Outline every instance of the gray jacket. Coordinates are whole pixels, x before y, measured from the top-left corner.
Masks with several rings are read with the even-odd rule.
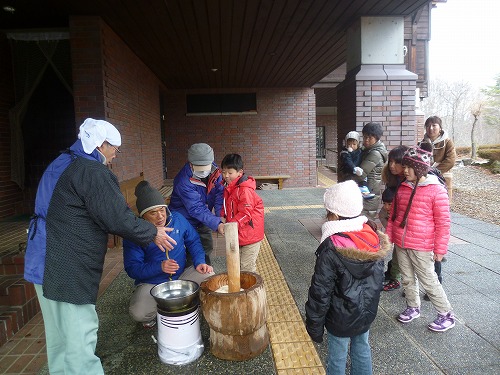
[[[362,153],[360,166],[363,170],[363,174],[360,176],[356,176],[356,182],[362,181],[367,177],[367,186],[371,192],[376,196],[372,199],[364,199],[364,211],[377,211],[380,203],[381,187],[381,175],[383,167],[387,160],[387,150],[384,144],[380,140],[368,148],[364,148]]]

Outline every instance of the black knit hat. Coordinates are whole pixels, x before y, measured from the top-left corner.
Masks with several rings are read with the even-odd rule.
[[[396,192],[396,188],[394,187],[388,187],[383,191],[382,196],[382,202],[385,203],[392,203]]]
[[[382,137],[383,133],[383,128],[381,124],[376,122],[370,122],[366,124],[365,124],[362,130],[362,134],[365,136],[365,135],[370,136],[374,136],[377,140],[377,141]]]
[[[142,181],[137,184],[135,191],[135,195],[137,198],[136,204],[139,215],[141,217],[147,212],[152,209],[159,207],[167,207],[165,200],[159,191],[151,186],[148,181]]]

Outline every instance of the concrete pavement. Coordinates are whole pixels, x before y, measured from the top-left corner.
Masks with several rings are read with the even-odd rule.
[[[394,318],[406,307],[400,291],[382,292],[378,315],[370,331],[370,342],[372,346],[374,374],[500,374],[500,336],[499,332],[500,290],[500,227],[456,214],[452,214],[452,233],[447,260],[443,265],[444,287],[456,314],[457,322],[456,327],[445,333],[433,333],[425,327],[437,315],[429,302],[422,301],[421,317],[404,326]],[[151,337],[156,330],[144,330],[141,325],[132,322],[128,314],[128,301],[133,289],[133,283],[123,271],[98,301],[97,308],[101,321],[97,351],[102,360],[106,374],[281,374],[310,374],[323,373],[316,368],[277,372],[271,347],[255,359],[242,362],[222,361],[211,355],[208,342],[209,332],[207,323],[202,319],[201,328],[206,350],[201,358],[191,364],[183,366],[163,365],[158,359],[156,345]],[[266,208],[266,236],[299,311],[304,319],[304,306],[315,260],[314,253],[318,245],[318,238],[325,213],[322,203],[323,188],[307,188],[259,191]],[[324,366],[327,348],[326,341],[314,345]],[[225,272],[225,257],[220,256],[212,258],[217,272]],[[48,374],[46,366],[39,374]]]

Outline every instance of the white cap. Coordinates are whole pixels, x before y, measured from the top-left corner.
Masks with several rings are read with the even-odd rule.
[[[118,130],[109,122],[102,120],[96,120],[91,118],[87,118],[80,127],[80,131],[78,137],[82,142],[85,153],[90,154],[98,147],[102,145],[106,141],[110,144],[117,147],[121,146],[121,136]]]
[[[357,141],[359,144],[360,137],[358,132],[354,131],[349,131],[345,137],[345,141],[346,143],[348,139],[353,139]]]

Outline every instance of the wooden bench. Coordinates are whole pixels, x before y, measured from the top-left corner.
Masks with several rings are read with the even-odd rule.
[[[159,191],[165,199],[165,203],[168,205],[170,202],[170,198],[172,194],[173,190],[173,186],[171,185],[163,185],[159,190]]]
[[[138,214],[136,206],[136,202],[135,189],[138,183],[145,179],[142,171],[139,176],[120,182],[119,185],[120,190],[125,198],[126,202],[128,205],[136,215]],[[116,235],[110,235],[108,239],[108,248],[122,247],[122,238]]]
[[[137,214],[136,201],[137,199],[135,195],[135,189],[138,183],[145,179],[142,171],[139,176],[133,178],[125,181],[120,182],[119,187],[120,185],[120,190],[124,196],[127,203],[132,210]]]
[[[258,176],[251,176],[257,181],[261,180],[270,181],[277,181],[278,183],[278,189],[282,189],[283,187],[283,180],[290,178],[292,177],[289,175],[260,175]]]

